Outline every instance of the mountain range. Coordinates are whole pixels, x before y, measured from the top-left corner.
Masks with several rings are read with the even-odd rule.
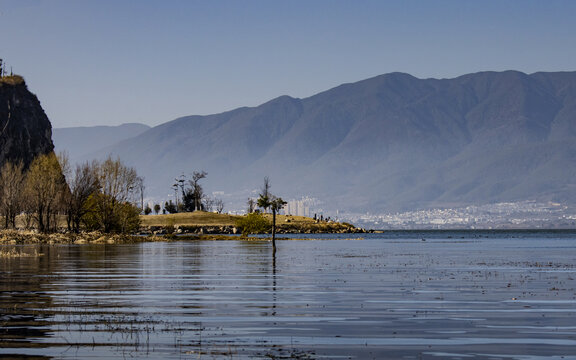
[[[52,132],[52,137],[55,147],[55,152],[65,151],[71,159],[80,160],[89,157],[94,153],[102,149],[115,144],[125,139],[139,135],[145,131],[151,129],[147,125],[136,123],[127,123],[117,126],[93,126],[77,127],[55,128]]]
[[[243,208],[248,197],[255,196],[265,176],[270,177],[273,193],[286,199],[307,196],[318,198],[326,209],[381,212],[530,200],[576,204],[576,72],[563,72],[527,74],[515,71],[474,73],[451,79],[419,79],[405,73],[392,73],[340,86],[304,99],[282,96],[256,107],[245,107],[209,116],[185,116],[148,129],[142,127],[126,134],[119,141],[83,154],[80,158],[118,156],[145,177],[149,195],[161,201],[173,196],[172,185],[181,174],[188,176],[194,171],[204,170],[209,174],[203,183],[207,193],[217,192],[229,208]],[[60,137],[60,129],[55,129],[54,141],[57,149],[70,147],[71,137]],[[88,132],[71,136],[80,144],[85,143]]]

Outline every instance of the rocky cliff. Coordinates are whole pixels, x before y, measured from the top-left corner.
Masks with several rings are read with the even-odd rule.
[[[0,166],[9,161],[13,162],[22,161],[26,168],[37,155],[50,153],[54,148],[51,137],[52,133],[51,123],[41,106],[37,97],[29,91],[23,78],[19,76],[0,77]]]

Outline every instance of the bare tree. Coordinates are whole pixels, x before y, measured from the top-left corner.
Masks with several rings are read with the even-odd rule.
[[[184,196],[185,192],[185,175],[181,174],[179,178],[175,178],[175,183],[171,186],[174,190],[175,194],[175,200],[176,204],[175,205],[177,210],[176,212],[180,211],[182,207],[183,208],[186,208]],[[178,194],[179,190],[182,194],[182,202],[185,203],[181,205],[178,196]]]
[[[259,195],[260,196],[259,200],[260,202],[260,199],[269,199],[271,195],[270,192],[270,186],[271,188],[269,177],[265,175],[263,185],[261,191]],[[269,203],[268,201],[264,201],[262,202],[263,206],[259,205],[258,206],[263,208],[265,213],[269,207]]]
[[[94,161],[91,163],[86,162],[86,163],[76,166],[73,176],[69,178],[68,183],[70,190],[65,201],[68,229],[71,231],[79,232],[80,228],[81,220],[88,211],[86,204],[91,195],[96,194],[99,188],[98,175],[98,163]]]
[[[213,211],[215,204],[215,199],[212,198],[207,196],[203,196],[202,203],[202,204],[204,211],[211,212]]]
[[[5,227],[7,228],[11,227],[16,228],[16,216],[22,209],[24,205],[22,198],[22,190],[25,178],[22,161],[15,164],[7,162],[2,168],[0,174],[0,209],[5,218]]]
[[[247,213],[248,211],[248,215],[249,214],[254,212],[256,207],[256,201],[252,198],[248,198],[247,204],[248,206]]]
[[[97,196],[93,196],[90,203],[91,213],[91,227],[95,227],[105,232],[125,232],[130,224],[131,228],[137,221],[138,212],[132,204],[134,190],[138,183],[138,176],[136,170],[123,164],[119,159],[114,160],[110,157],[97,167],[98,182],[100,187],[99,192]]]
[[[140,176],[138,176],[136,180],[136,189],[139,196],[140,204],[140,208],[143,212],[145,210],[144,201],[145,187],[144,178]]]
[[[216,209],[217,213],[221,214],[223,212],[224,208],[224,201],[221,199],[216,199],[215,202]]]

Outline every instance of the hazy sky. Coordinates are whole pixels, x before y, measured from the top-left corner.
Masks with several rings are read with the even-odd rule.
[[[94,125],[113,125],[129,122],[141,122],[154,126],[184,115],[217,113],[241,106],[255,106],[281,95],[306,97],[346,82],[352,82],[394,71],[406,72],[420,78],[451,78],[467,73],[488,70],[519,70],[524,72],[576,70],[576,1],[570,0],[476,0],[373,0],[229,0],[0,0],[0,55],[15,72],[24,76],[31,91],[37,94],[54,127]]]

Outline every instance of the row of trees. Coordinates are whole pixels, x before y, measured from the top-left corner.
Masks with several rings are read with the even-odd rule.
[[[109,158],[101,162],[97,161],[87,162],[72,169],[66,156],[51,154],[38,156],[26,170],[21,163],[6,163],[0,171],[0,214],[4,216],[4,227],[15,228],[17,215],[21,214],[26,228],[36,227],[40,232],[50,232],[58,229],[59,222],[65,219],[68,230],[78,232],[82,227],[88,230],[99,230],[105,232],[126,232],[136,230],[139,226],[140,209],[135,203],[143,197],[143,180],[134,169],[125,165],[118,159]]]
[[[205,194],[202,186],[199,181],[207,177],[207,172],[203,171],[196,171],[192,173],[192,178],[188,180],[182,175],[176,179],[172,187],[175,194],[175,203],[170,200],[164,204],[164,208],[168,213],[205,211],[222,213],[224,208],[224,203],[222,199],[211,198]]]

